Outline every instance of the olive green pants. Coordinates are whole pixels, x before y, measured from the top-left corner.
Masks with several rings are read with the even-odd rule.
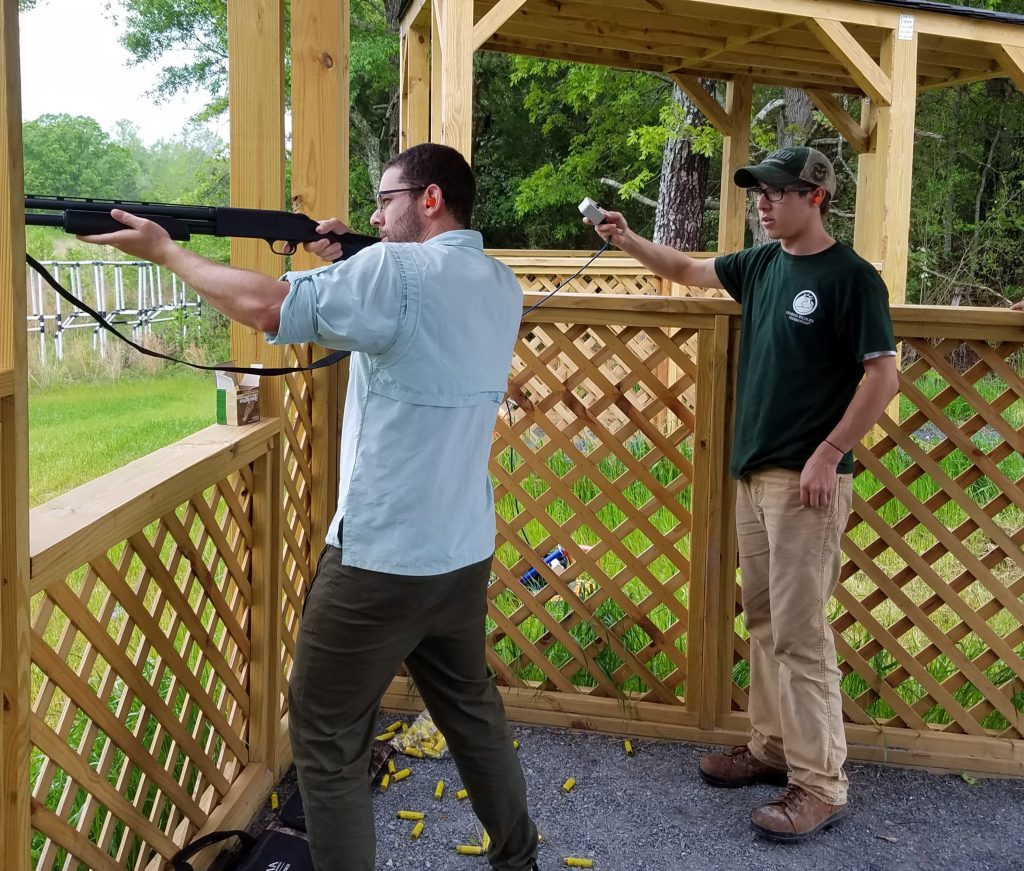
[[[485,665],[485,620],[491,559],[441,575],[413,577],[374,572],[342,565],[342,550],[328,546],[323,553],[302,617],[289,692],[289,729],[314,863],[317,871],[373,871],[376,849],[371,788],[367,774],[381,698],[403,660],[436,724],[446,738],[475,813],[492,838],[487,860],[497,871],[529,871],[537,855],[537,830],[527,812],[525,780],[507,728],[503,703]]]

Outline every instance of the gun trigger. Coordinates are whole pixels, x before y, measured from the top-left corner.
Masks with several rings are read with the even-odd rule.
[[[273,252],[281,256],[288,256],[294,254],[297,249],[296,243],[280,240],[270,241],[272,240],[267,240]],[[277,246],[281,246],[280,250]]]

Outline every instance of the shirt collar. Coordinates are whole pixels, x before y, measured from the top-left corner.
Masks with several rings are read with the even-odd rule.
[[[465,229],[443,232],[429,239],[423,244],[432,245],[444,245],[454,247],[468,247],[483,250],[482,236],[480,231]]]

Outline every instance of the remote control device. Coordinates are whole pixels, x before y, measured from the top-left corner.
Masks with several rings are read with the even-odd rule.
[[[604,220],[604,215],[600,209],[594,201],[588,197],[581,202],[578,207],[581,214],[592,221],[596,225],[601,224]]]

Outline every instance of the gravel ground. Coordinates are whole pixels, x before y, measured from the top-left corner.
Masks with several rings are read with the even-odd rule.
[[[802,871],[812,869],[871,871],[1024,871],[1024,780],[979,779],[973,785],[956,775],[937,775],[914,770],[849,763],[851,813],[840,825],[794,846],[769,843],[751,834],[750,811],[778,792],[767,786],[730,790],[707,787],[695,771],[699,757],[715,747],[634,739],[635,756],[626,756],[621,738],[513,724],[528,785],[531,812],[543,836],[539,858],[540,871],[555,871],[567,856],[589,857],[599,871],[691,871]],[[486,859],[454,854],[455,843],[476,843],[481,829],[468,803],[453,796],[461,784],[450,753],[440,760],[395,758],[413,769],[413,775],[374,797],[378,844],[377,868],[393,871],[487,871]],[[419,841],[409,840],[413,823],[396,819],[398,809],[425,811],[427,824]],[[293,769],[278,788],[282,803],[295,788]],[[276,822],[269,809],[253,821],[251,832]],[[432,795],[439,778],[446,781],[445,797],[437,802]],[[570,775],[578,782],[568,795],[560,787]],[[396,718],[389,714],[381,718],[381,729]]]

